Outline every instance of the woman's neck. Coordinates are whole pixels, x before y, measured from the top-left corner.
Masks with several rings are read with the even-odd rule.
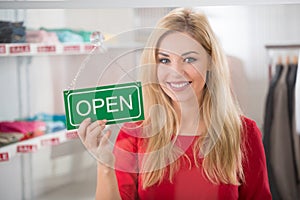
[[[204,126],[204,124],[200,116],[200,107],[198,103],[192,102],[187,102],[189,101],[185,102],[173,102],[174,108],[176,113],[179,118],[180,125],[179,130],[179,134],[182,135],[199,135],[204,129],[203,124]]]

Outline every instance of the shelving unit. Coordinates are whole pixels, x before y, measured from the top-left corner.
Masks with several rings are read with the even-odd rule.
[[[76,131],[71,131],[69,132],[65,130],[64,130],[52,133],[48,133],[44,135],[36,137],[26,140],[4,146],[0,148],[0,163],[3,162],[8,162],[12,160],[16,155],[16,154],[33,153],[47,146],[53,146],[61,144],[69,141],[75,139],[79,139],[78,135]]]
[[[40,199],[46,200],[55,199],[72,199],[76,200],[85,199],[94,199],[96,183],[97,162],[95,160],[83,146],[76,132],[68,132],[65,130],[47,134],[38,137],[5,146],[0,148],[0,177],[2,177],[2,181],[0,181],[0,192],[4,199],[17,199],[15,200]],[[11,94],[9,99],[14,99],[18,104],[14,105],[15,118],[20,118],[29,116],[38,112],[51,112],[53,111],[39,109],[52,104],[46,104],[52,101],[61,103],[58,95],[60,91],[66,88],[74,77],[77,69],[82,61],[86,57],[92,52],[94,45],[90,43],[57,43],[53,44],[35,43],[21,43],[17,44],[0,44],[0,59],[2,62],[2,70],[13,71],[12,73],[7,73],[6,77],[13,78],[15,88],[8,86],[2,88],[2,92],[8,91]],[[101,59],[110,60],[109,56],[124,51],[143,48],[144,43],[134,42],[134,35],[128,34],[125,38],[111,35],[105,40],[104,45],[107,50],[107,54],[94,56],[100,59],[98,62],[92,63],[92,66],[97,65],[101,66]],[[55,83],[47,82],[50,76],[55,77]],[[135,57],[131,58],[125,62],[135,63]],[[5,107],[9,107],[13,105],[10,101],[6,101]],[[50,97],[43,102],[47,95],[47,91],[49,89]],[[8,190],[13,187],[15,192],[13,194]],[[26,21],[26,15],[23,20],[30,26],[30,22]],[[130,11],[129,16],[133,15],[134,11]],[[37,107],[32,102],[39,103]],[[60,106],[57,110],[61,113]],[[83,29],[89,30],[91,29],[83,27]],[[42,89],[42,93],[37,93]],[[102,30],[101,27],[96,30]],[[103,27],[103,31],[107,30]],[[131,37],[127,41],[127,37]]]
[[[94,46],[91,44],[83,44],[85,43],[79,44],[51,44],[29,43],[20,43],[18,44],[0,44],[0,56],[28,56],[49,55],[67,55],[82,54],[86,54],[90,52],[93,48]]]
[[[89,43],[66,43],[54,44],[32,43],[14,43],[6,44],[0,43],[0,57],[13,56],[25,56],[56,55],[72,55],[87,54],[91,52],[94,47],[94,45]],[[122,43],[118,43],[116,42],[115,44],[111,44],[105,47],[109,49],[126,48],[139,48],[143,47],[143,44],[138,42],[127,44]]]

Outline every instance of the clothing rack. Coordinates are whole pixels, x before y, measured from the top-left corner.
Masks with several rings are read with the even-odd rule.
[[[269,79],[269,84],[274,74],[274,72],[273,70],[275,65],[281,62],[283,63],[281,64],[288,64],[291,62],[297,65],[297,63],[300,63],[300,44],[284,44],[278,45],[280,44],[277,44],[273,45],[265,45],[265,49],[267,50],[269,59],[268,69]]]
[[[266,154],[269,179],[272,195],[274,200],[279,199],[299,199],[300,174],[300,106],[298,105],[300,101],[300,71],[298,68],[300,61],[300,44],[291,44],[287,45],[265,45],[269,59],[268,67],[269,73],[269,89],[266,101],[264,124],[264,145]]]

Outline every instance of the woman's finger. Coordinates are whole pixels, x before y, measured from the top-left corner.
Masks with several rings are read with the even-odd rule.
[[[89,126],[87,128],[87,132],[92,132],[95,128],[100,126],[104,128],[103,129],[105,128],[106,120],[98,120],[94,122]]]
[[[103,148],[107,143],[108,145],[108,141],[109,139],[111,134],[111,130],[108,130],[102,137],[99,143],[99,147],[101,148],[102,147]]]
[[[99,125],[93,129],[93,131],[87,133],[85,141],[85,145],[86,144],[88,148],[97,148],[98,144],[99,137],[101,137],[102,131],[103,129],[104,128]]]
[[[86,118],[86,119],[82,121],[77,131],[79,136],[82,140],[83,141],[85,140],[87,127],[91,124],[91,120],[90,118]]]
[[[102,137],[98,146],[97,153],[97,155],[96,153],[99,162],[109,167],[113,168],[114,167],[115,159],[113,153],[111,151],[110,147],[108,145],[108,141],[110,137],[111,133],[111,132],[109,129]]]

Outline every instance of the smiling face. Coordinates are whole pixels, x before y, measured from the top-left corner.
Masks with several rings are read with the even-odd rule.
[[[163,39],[162,39],[158,47],[157,58],[158,67],[157,74],[159,83],[165,93],[171,98],[173,102],[182,102],[190,100],[196,96],[197,100],[200,100],[201,94],[205,84],[206,78],[206,73],[208,66],[208,55],[204,48],[195,40],[187,34],[178,32],[167,34]]]

